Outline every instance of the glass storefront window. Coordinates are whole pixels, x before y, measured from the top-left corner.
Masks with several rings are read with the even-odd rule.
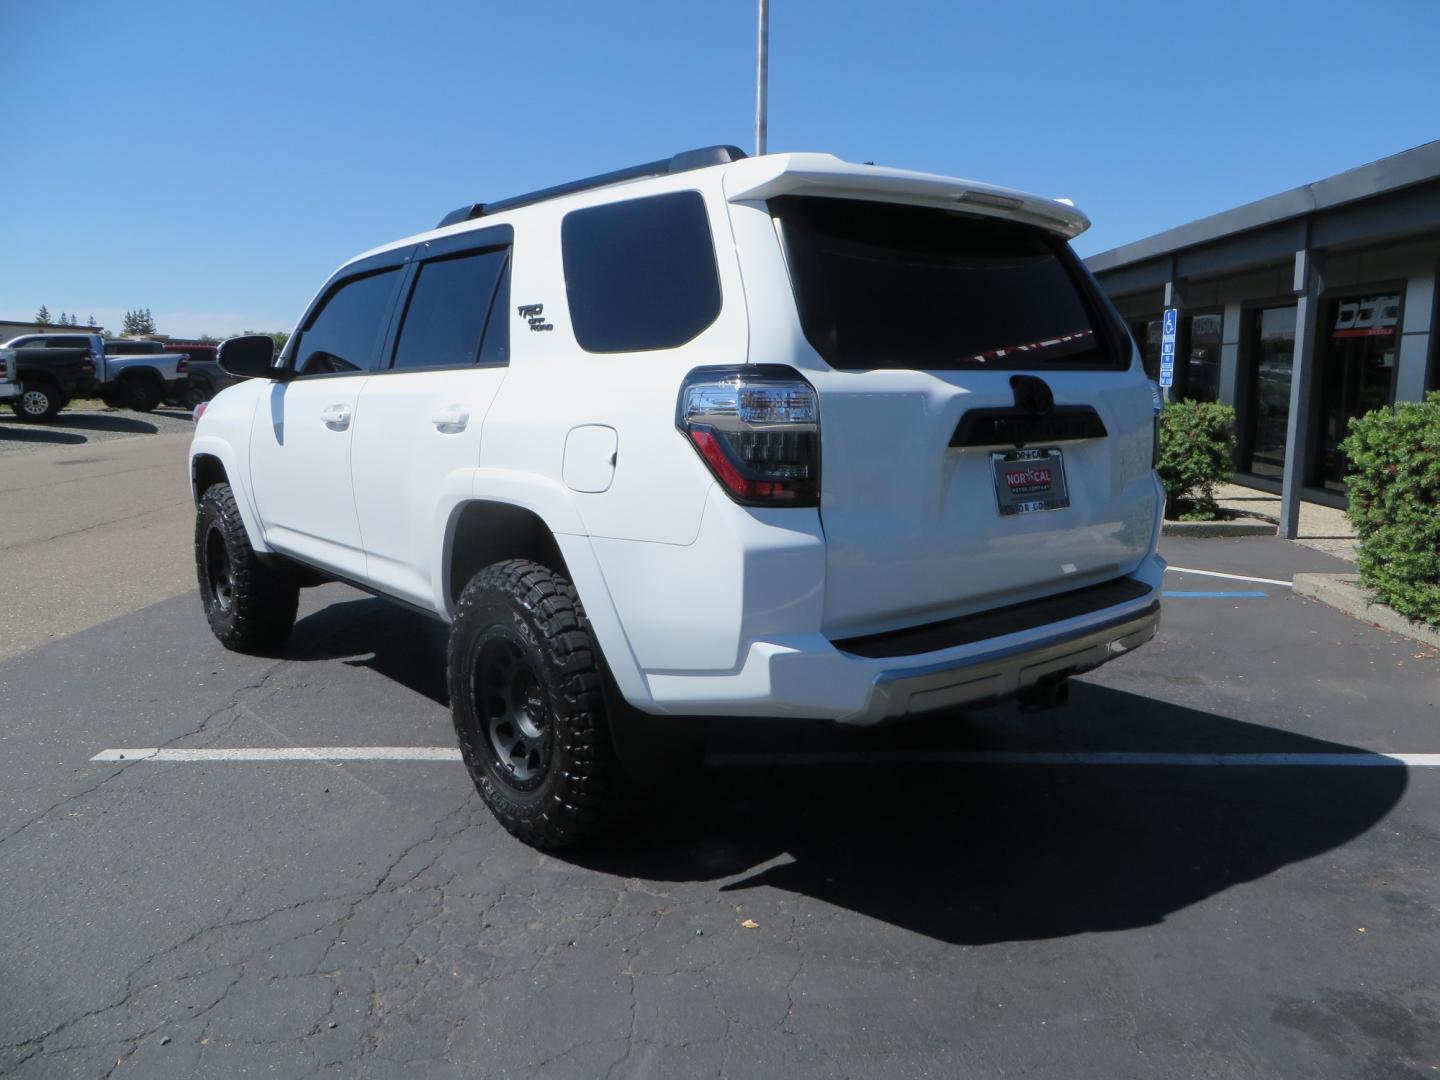
[[[1159,318],[1148,320],[1138,320],[1130,323],[1130,329],[1139,349],[1142,359],[1142,365],[1147,377],[1158,382],[1163,328]]]
[[[1189,316],[1186,325],[1188,351],[1183,375],[1182,396],[1186,399],[1209,402],[1219,400],[1220,357],[1223,319],[1220,313],[1206,313]]]
[[[1177,400],[1188,399],[1215,401],[1219,396],[1219,369],[1223,319],[1220,313],[1205,313],[1185,316],[1182,322],[1182,337],[1179,344],[1182,354],[1176,369],[1172,397]],[[1131,322],[1131,331],[1140,349],[1144,370],[1149,378],[1159,382],[1163,321],[1158,318]]]
[[[1242,468],[1252,474],[1280,479],[1283,469],[1287,438],[1296,319],[1296,306],[1291,305],[1256,310],[1252,313],[1247,450]]]
[[[1319,440],[1315,457],[1315,480],[1330,490],[1344,492],[1348,461],[1340,449],[1351,419],[1393,404],[1393,388],[1399,333],[1400,297],[1397,293],[1337,299],[1329,304],[1320,339],[1323,351],[1319,369],[1320,381]]]

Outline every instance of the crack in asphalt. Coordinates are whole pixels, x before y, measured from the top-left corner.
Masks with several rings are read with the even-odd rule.
[[[0,847],[40,822],[61,807],[86,797],[101,789],[135,763],[143,761],[144,757],[137,757],[120,764],[95,783],[79,791],[66,795],[0,838]],[[232,691],[229,701],[208,714],[194,727],[170,738],[159,744],[156,749],[168,748],[185,739],[198,736],[211,722],[228,712],[240,708],[239,696],[247,691],[260,689],[288,661],[280,660],[275,662],[266,669],[259,682],[242,686]]]

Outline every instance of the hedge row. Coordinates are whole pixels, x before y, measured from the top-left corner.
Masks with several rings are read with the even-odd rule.
[[[1219,515],[1214,497],[1215,484],[1229,480],[1233,470],[1235,412],[1232,407],[1215,402],[1178,401],[1165,404],[1160,417],[1160,446],[1156,469],[1167,495],[1167,517],[1180,520],[1212,520]]]
[[[1362,580],[1383,603],[1412,618],[1440,624],[1440,392],[1431,392],[1424,402],[1406,402],[1350,420],[1349,435],[1341,445],[1352,469],[1346,479],[1349,502],[1348,517],[1357,533],[1359,546],[1358,563]]]

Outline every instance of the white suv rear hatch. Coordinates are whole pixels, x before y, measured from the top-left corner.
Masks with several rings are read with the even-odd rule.
[[[825,196],[781,195],[770,199],[805,338],[825,364],[803,363],[820,396],[821,517],[828,548],[823,628],[836,639],[953,617],[1110,580],[1132,572],[1149,550],[1158,506],[1151,470],[1153,405],[1149,384],[1133,362],[1131,341],[1057,230],[962,209]]]

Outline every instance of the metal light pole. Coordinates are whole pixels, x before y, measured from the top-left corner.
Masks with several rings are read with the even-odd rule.
[[[758,0],[758,19],[755,138],[756,155],[766,154],[767,136],[768,76],[768,22],[769,0]]]

